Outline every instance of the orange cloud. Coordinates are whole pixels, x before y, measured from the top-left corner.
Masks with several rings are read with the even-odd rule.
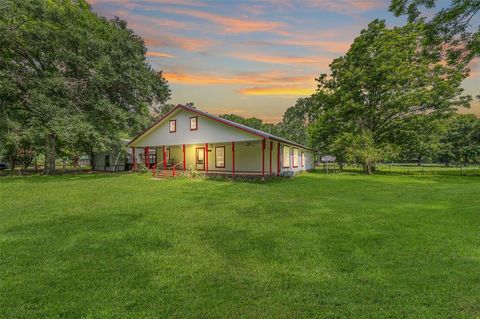
[[[144,39],[147,46],[160,46],[165,47],[180,48],[189,51],[199,51],[204,50],[213,45],[214,41],[207,39],[201,39],[188,37],[184,37],[166,34],[159,34],[155,37],[148,37]]]
[[[169,58],[175,58],[175,56],[166,53],[150,51],[146,53],[147,58],[148,57],[152,57]]]
[[[228,76],[215,75],[211,74],[180,73],[176,72],[164,72],[163,75],[169,82],[191,85],[210,85],[221,84],[254,85],[270,85],[290,83],[305,84],[310,83],[314,83],[314,76],[302,75],[297,76],[287,75],[274,71],[269,72],[259,73],[245,73]]]
[[[310,95],[314,93],[314,89],[310,88],[301,87],[281,86],[276,87],[256,87],[239,90],[239,93],[246,95],[267,96],[284,96],[288,95],[301,96],[306,96]]]
[[[319,56],[283,56],[267,55],[248,53],[233,53],[232,56],[241,59],[251,61],[268,63],[279,64],[312,64],[326,66],[331,62],[331,58]]]
[[[197,10],[166,8],[160,9],[165,12],[181,15],[186,15],[208,21],[221,27],[224,32],[231,33],[240,33],[263,32],[272,32],[276,33],[287,34],[287,32],[280,29],[286,25],[283,23],[271,21],[245,19],[247,18],[235,18]]]

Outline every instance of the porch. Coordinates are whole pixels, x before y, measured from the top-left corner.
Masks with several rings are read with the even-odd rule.
[[[153,176],[175,176],[180,173],[188,170],[210,175],[222,175],[226,176],[247,175],[254,175],[262,177],[280,175],[282,170],[280,159],[280,152],[281,146],[279,142],[264,139],[258,140],[216,143],[171,145],[148,146],[144,148],[144,155],[142,159],[146,168],[152,171]],[[133,163],[133,170],[138,170],[138,164],[135,159]],[[132,148],[133,155],[136,148]]]

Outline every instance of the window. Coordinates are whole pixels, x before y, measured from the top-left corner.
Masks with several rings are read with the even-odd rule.
[[[216,147],[215,148],[215,167],[218,168],[225,168],[225,147],[223,146],[218,146]]]
[[[176,132],[176,120],[170,120],[169,123],[169,132],[171,133]]]
[[[304,167],[305,163],[305,157],[304,152],[301,152],[301,166]]]
[[[191,117],[190,120],[190,128],[191,132],[193,130],[197,130],[198,128],[198,118],[196,115],[195,117]]]
[[[290,166],[290,148],[286,146],[283,146],[283,167],[285,168],[289,168]]]
[[[298,167],[298,149],[294,148],[293,151],[293,167]]]

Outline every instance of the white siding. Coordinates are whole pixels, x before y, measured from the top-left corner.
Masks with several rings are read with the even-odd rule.
[[[183,109],[179,109],[162,121],[158,126],[153,128],[147,133],[142,136],[138,139],[132,142],[132,146],[139,147],[169,145],[194,144],[214,143],[236,141],[246,141],[259,140],[263,139],[259,136],[197,114]],[[198,129],[190,131],[190,118],[194,116],[198,116]],[[169,120],[176,120],[176,132],[172,133],[169,132]]]

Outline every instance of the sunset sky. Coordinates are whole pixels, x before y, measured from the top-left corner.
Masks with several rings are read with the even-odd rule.
[[[293,105],[298,97],[307,96],[314,92],[316,84],[314,78],[328,71],[328,66],[332,59],[345,53],[354,39],[369,22],[376,18],[385,19],[390,26],[403,25],[406,18],[395,18],[388,10],[388,0],[279,0],[241,1],[151,0],[147,1],[133,0],[90,0],[93,10],[106,17],[119,16],[127,21],[130,28],[145,39],[148,49],[147,58],[156,70],[163,70],[165,78],[169,81],[172,92],[170,103],[194,102],[197,108],[215,114],[232,113],[244,116],[256,116],[268,122],[279,122],[285,109]],[[465,81],[464,87],[469,94],[475,95],[480,94],[480,67],[478,62],[473,65],[471,77]],[[480,104],[474,101],[473,108],[465,112],[480,114]]]

